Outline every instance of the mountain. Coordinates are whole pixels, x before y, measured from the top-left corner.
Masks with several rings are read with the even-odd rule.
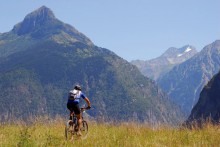
[[[179,64],[187,60],[192,57],[197,53],[196,49],[192,46],[191,45],[187,45],[181,48],[176,48],[172,47],[168,49],[160,56],[156,58],[149,60],[144,61],[142,60],[135,60],[131,61],[132,64],[137,66],[141,73],[148,77],[149,77],[154,80],[157,80],[158,78],[166,73],[171,70],[174,66]]]
[[[158,82],[162,89],[168,93],[171,99],[174,103],[178,104],[187,115],[189,115],[193,107],[197,102],[199,97],[199,95],[202,90],[202,89],[215,74],[219,71],[220,67],[220,40],[218,40],[203,48],[199,53],[190,59],[176,66],[169,72],[159,79]]]
[[[187,122],[192,122],[196,121],[200,123],[205,120],[211,120],[211,122],[215,123],[219,123],[220,117],[220,78],[220,72],[216,75],[215,75],[203,89],[200,95],[199,99],[197,103],[192,110]]]
[[[80,42],[89,45],[93,45],[93,44],[90,39],[75,29],[75,28],[56,19],[52,11],[43,5],[42,7],[31,13],[26,16],[23,21],[14,26],[14,27],[11,32],[1,34],[0,39],[0,57],[5,57],[9,55],[32,47],[32,45],[40,43],[48,39],[52,40],[57,43],[65,45],[72,44],[78,42]]]
[[[136,67],[107,49],[99,47],[93,44],[91,40],[71,26],[62,22],[56,18],[51,10],[44,6],[25,16],[23,21],[14,26],[12,30],[6,33],[0,34],[0,89],[0,102],[1,121],[7,120],[12,118],[25,119],[30,116],[47,115],[51,116],[60,115],[68,115],[66,104],[68,91],[76,84],[80,84],[86,95],[90,98],[92,105],[92,109],[88,112],[90,116],[98,120],[111,121],[125,121],[134,120],[142,122],[165,123],[173,124],[179,122],[182,118],[182,114],[177,106],[175,106],[155,83],[141,74]]]

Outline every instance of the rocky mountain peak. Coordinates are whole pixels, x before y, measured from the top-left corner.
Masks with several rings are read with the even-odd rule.
[[[193,54],[193,55],[197,53],[196,49],[194,49],[196,48],[190,45],[186,45],[186,46],[181,47],[183,48],[178,48],[172,47],[168,49],[164,52],[165,53],[161,55],[161,57],[170,58],[177,58],[187,54]]]
[[[152,78],[153,80],[157,80],[159,77],[168,72],[175,66],[183,62],[184,62],[194,56],[194,55],[197,54],[196,48],[190,45],[186,45],[181,48],[177,48],[173,47],[168,48],[162,55],[156,58],[150,60],[144,61],[138,60],[140,61],[132,61],[131,63],[137,66],[140,71],[146,76]]]
[[[201,52],[201,54],[209,55],[213,52],[216,53],[220,53],[220,40],[217,40],[211,44],[206,46]]]
[[[40,23],[50,20],[55,19],[55,17],[53,13],[50,9],[45,6],[43,6],[34,11],[30,13],[25,17],[24,21],[31,20],[35,21],[35,23]]]
[[[14,27],[12,31],[11,32],[19,36],[27,35],[33,39],[41,39],[45,40],[47,39],[51,39],[55,41],[60,44],[64,44],[69,45],[73,43],[80,42],[84,44],[91,45],[93,45],[92,41],[87,37],[72,26],[61,21],[57,19],[51,10],[45,6],[43,6],[25,16],[24,20],[16,25]]]
[[[13,30],[16,34],[21,35],[26,34],[31,32],[35,29],[46,24],[57,20],[54,15],[52,11],[48,8],[45,6],[43,6],[32,12],[27,15],[26,16],[22,22],[14,26]]]
[[[195,49],[196,48],[190,45],[185,45],[187,46],[183,46],[182,48],[175,48],[173,47],[168,49],[165,53],[161,55],[161,58],[166,58],[169,62],[171,64],[178,64],[183,62],[194,56],[196,53],[197,55],[197,50]]]

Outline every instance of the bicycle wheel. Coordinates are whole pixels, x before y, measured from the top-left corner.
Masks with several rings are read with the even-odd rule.
[[[65,136],[66,140],[72,140],[73,138],[73,124],[72,120],[68,120],[70,121],[67,121],[65,128]]]
[[[81,138],[84,139],[87,137],[88,131],[88,125],[86,121],[84,119],[82,122],[82,125],[80,129],[82,135]]]

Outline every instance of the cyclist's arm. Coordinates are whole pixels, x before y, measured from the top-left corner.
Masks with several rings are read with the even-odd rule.
[[[87,108],[90,109],[91,108],[91,104],[89,98],[88,100],[88,96],[87,98],[83,93],[81,93],[81,97],[85,100],[87,104]]]
[[[84,99],[86,102],[88,107],[91,108],[90,100],[86,97]]]

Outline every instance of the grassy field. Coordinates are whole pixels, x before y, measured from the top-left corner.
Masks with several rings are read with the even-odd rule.
[[[19,146],[23,147],[28,146],[32,147],[35,146],[57,146],[61,147],[66,146],[83,146],[90,147],[88,146],[103,147],[126,147],[159,146],[157,147],[166,146],[172,147],[175,146],[210,146],[214,147],[216,146],[220,146],[220,126],[213,126],[208,124],[202,129],[192,129],[192,130],[180,128],[165,127],[151,128],[146,125],[140,125],[133,123],[123,123],[119,125],[102,124],[98,124],[93,122],[89,122],[89,132],[88,137],[84,140],[77,139],[72,142],[66,141],[64,135],[64,129],[65,125],[63,120],[60,119],[53,122],[37,121],[31,124],[27,125],[21,122],[14,124],[0,124],[0,147],[4,147]]]

